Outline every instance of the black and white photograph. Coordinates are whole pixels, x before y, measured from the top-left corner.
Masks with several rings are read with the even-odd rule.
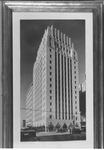
[[[86,82],[85,59],[85,20],[79,20],[20,20],[20,89],[21,87],[20,96],[20,112],[21,120],[20,137],[22,142],[31,141],[35,142],[40,141],[67,141],[86,140]]]
[[[93,93],[93,79],[93,73],[91,68],[93,67],[92,54],[92,15],[89,13],[81,14],[83,13],[61,13],[61,15],[58,13],[50,13],[50,15],[47,13],[31,13],[15,14],[14,12],[13,19],[13,47],[14,51],[13,56],[13,88],[14,90],[13,95],[14,101],[13,108],[14,117],[13,121],[14,127],[13,126],[14,143],[15,147],[58,147],[82,147],[86,145],[86,147],[92,146],[93,140]],[[90,115],[90,123],[88,119]]]

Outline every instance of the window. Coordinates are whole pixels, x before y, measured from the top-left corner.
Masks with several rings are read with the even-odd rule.
[[[75,99],[77,99],[77,96],[75,96]]]
[[[50,96],[50,99],[52,99],[52,96]]]
[[[52,58],[52,55],[50,53],[50,58]]]
[[[78,91],[75,91],[75,95],[77,92]]]
[[[76,85],[76,80],[75,83]]]
[[[52,115],[50,115],[50,119],[52,119]]]
[[[76,80],[76,76],[74,76],[75,78]]]
[[[52,109],[50,107],[50,112],[52,112]]]
[[[51,35],[49,38],[49,45],[51,48]]]
[[[75,104],[77,104],[77,101],[75,101]]]
[[[51,59],[50,61],[50,65],[52,63]]]
[[[77,116],[76,119],[77,121]]]
[[[52,51],[50,48],[50,53]]]
[[[60,46],[61,48],[62,51],[62,45]]]
[[[52,87],[52,84],[50,84],[50,87]]]
[[[77,109],[77,106],[75,106],[75,109]]]
[[[76,66],[74,66],[74,69],[76,69]]]
[[[52,93],[52,90],[50,90],[50,93]]]
[[[67,50],[69,53],[70,55],[70,50],[67,49]]]
[[[50,69],[52,69],[52,66],[50,66]]]
[[[52,102],[50,102],[50,106],[52,106]]]
[[[76,85],[75,88],[76,90]]]
[[[50,75],[52,75],[52,72],[50,72]]]
[[[74,63],[75,64],[76,64],[75,60]]]
[[[76,74],[76,71],[73,72]]]
[[[50,81],[52,81],[52,78],[50,78]]]

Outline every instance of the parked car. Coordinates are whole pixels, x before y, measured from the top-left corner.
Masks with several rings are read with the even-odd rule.
[[[36,131],[34,130],[21,130],[21,141],[36,141]]]

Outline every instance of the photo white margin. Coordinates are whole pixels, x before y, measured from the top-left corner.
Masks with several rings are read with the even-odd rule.
[[[42,12],[37,13],[33,12],[23,12],[16,13],[18,12],[13,12],[13,147],[16,148],[93,148],[94,144],[94,137],[93,124],[94,126],[93,119],[93,14],[91,13],[67,13],[65,12],[60,15],[60,13],[55,13],[53,12],[49,14],[49,12],[45,13],[40,13]],[[74,141],[46,142],[41,142],[41,144],[38,142],[21,142],[20,139],[20,20],[34,20],[49,19],[66,20],[64,19],[75,20],[80,20],[84,19],[85,21],[85,61],[86,67],[85,65],[86,71],[86,130],[86,140],[80,141]]]

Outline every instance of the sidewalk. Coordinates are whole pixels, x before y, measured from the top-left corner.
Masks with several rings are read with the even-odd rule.
[[[45,136],[58,135],[64,135],[69,134],[69,132],[65,132],[61,133],[57,132],[40,132],[35,134],[37,135],[35,136]]]
[[[67,141],[82,140],[86,140],[86,134],[85,133],[83,134],[70,134],[67,132],[62,133],[50,132],[45,133],[47,132],[43,133],[36,133],[36,141]]]

